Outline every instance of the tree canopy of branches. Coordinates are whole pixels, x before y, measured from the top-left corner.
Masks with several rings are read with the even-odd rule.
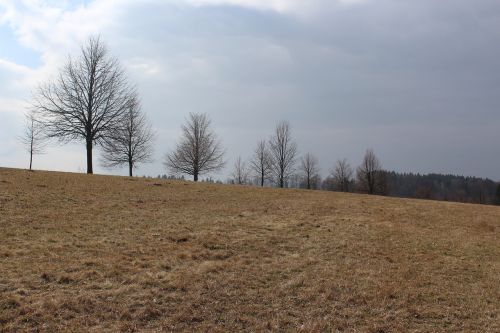
[[[275,131],[269,140],[269,147],[271,162],[271,170],[274,176],[276,182],[279,187],[283,188],[289,176],[293,173],[297,152],[297,144],[292,140],[290,124],[286,121],[282,121],[277,124]]]
[[[56,80],[40,85],[33,99],[33,108],[44,125],[48,137],[57,139],[61,142],[67,142],[75,140],[85,141],[87,157],[87,173],[93,173],[92,153],[94,144],[102,144],[121,120],[128,107],[130,90],[126,82],[124,73],[116,59],[109,56],[106,48],[99,38],[91,38],[82,46],[80,58],[74,59],[70,57],[61,70]]]
[[[270,154],[267,148],[266,142],[267,141],[263,140],[258,143],[251,161],[250,162],[250,167],[253,172],[259,177],[260,186],[264,187],[265,181],[269,178],[269,174],[271,170],[271,159]]]
[[[365,193],[372,194],[380,194],[382,195],[387,194],[387,179],[385,171],[382,168],[382,166],[372,149],[368,149],[366,152],[361,165],[357,168],[357,182],[358,190]]]
[[[190,113],[189,117],[185,125],[182,126],[182,136],[174,151],[166,155],[165,164],[172,172],[192,175],[194,181],[198,181],[199,176],[203,174],[218,171],[223,168],[225,163],[224,158],[224,151],[214,132],[210,128],[211,122],[208,116],[204,114]]]
[[[311,189],[313,186],[313,182],[319,178],[319,174],[318,161],[316,157],[309,153],[307,153],[301,160],[300,167],[307,189]]]
[[[332,175],[335,187],[337,191],[344,192],[349,192],[353,177],[353,170],[346,159],[337,160],[334,170],[332,171]]]
[[[236,159],[233,169],[232,176],[232,180],[235,184],[242,185],[247,183],[248,179],[248,170],[246,164],[242,159],[240,156]]]
[[[154,133],[144,113],[141,112],[141,106],[137,96],[133,94],[129,103],[127,112],[116,127],[110,132],[109,137],[102,145],[104,166],[112,168],[124,165],[128,165],[129,171],[129,176],[133,177],[133,170],[139,163],[147,163],[152,161]]]
[[[29,170],[32,170],[33,159],[33,155],[39,154],[43,154],[45,150],[46,143],[46,139],[43,130],[43,126],[35,117],[32,111],[26,114],[26,120],[25,129],[23,133],[19,138],[20,143],[23,145],[30,156],[29,163]]]

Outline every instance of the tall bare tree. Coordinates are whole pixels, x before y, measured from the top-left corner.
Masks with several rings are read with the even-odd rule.
[[[350,188],[350,184],[352,183],[354,171],[346,159],[337,160],[334,170],[332,170],[332,176],[334,183],[335,187],[338,191],[345,192],[349,192]]]
[[[141,163],[147,163],[152,161],[154,134],[153,130],[144,113],[141,112],[141,107],[140,102],[136,94],[131,94],[127,111],[119,124],[111,132],[108,139],[102,144],[103,154],[103,165],[111,168],[123,165],[128,165],[129,172],[129,176],[133,177],[133,169]]]
[[[290,124],[286,121],[282,121],[277,124],[274,132],[269,141],[269,149],[271,158],[272,172],[274,175],[275,180],[278,186],[282,188],[284,187],[287,179],[293,172],[297,153],[297,144],[292,140]]]
[[[366,193],[371,194],[386,194],[387,188],[387,180],[385,172],[382,168],[382,166],[380,162],[372,149],[368,149],[366,152],[361,165],[357,168],[357,185],[359,190]]]
[[[242,159],[240,156],[236,159],[233,169],[232,176],[232,180],[235,184],[242,185],[247,183],[248,179],[248,170],[246,164]]]
[[[265,181],[269,178],[269,174],[271,170],[271,157],[268,149],[265,140],[261,140],[257,145],[252,159],[250,162],[250,167],[253,172],[258,176],[260,182],[260,186],[264,186]]]
[[[318,180],[319,176],[318,159],[308,152],[301,160],[300,166],[300,170],[302,173],[303,178],[305,182],[307,190],[313,188],[313,182]]]
[[[192,175],[194,181],[198,181],[199,176],[203,174],[218,171],[223,168],[225,164],[224,157],[224,151],[214,132],[210,128],[211,122],[207,114],[190,113],[189,117],[186,124],[182,126],[182,136],[180,141],[174,151],[166,155],[165,160],[165,164],[173,173],[182,173]]]
[[[33,159],[33,155],[39,154],[43,154],[45,150],[46,144],[46,139],[43,130],[43,126],[35,117],[32,111],[26,114],[26,120],[25,129],[23,133],[19,138],[20,143],[25,147],[30,156],[29,163],[29,170],[32,170]]]
[[[110,132],[115,128],[128,108],[129,98],[127,98],[130,90],[126,82],[124,73],[116,59],[109,56],[106,48],[99,38],[92,37],[81,47],[81,54],[76,60],[70,57],[60,72],[56,80],[40,85],[33,99],[34,109],[44,124],[48,137],[57,139],[61,142],[67,142],[75,140],[85,141],[87,157],[87,173],[93,173],[93,163],[92,158],[93,146],[106,141]]]

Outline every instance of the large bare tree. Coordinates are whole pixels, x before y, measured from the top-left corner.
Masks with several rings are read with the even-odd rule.
[[[292,140],[290,124],[286,121],[282,121],[277,124],[274,132],[269,141],[269,148],[272,168],[271,169],[275,177],[275,180],[278,186],[282,188],[284,187],[287,179],[293,172],[297,153],[297,144]]]
[[[372,194],[386,194],[387,188],[387,180],[385,172],[382,168],[382,166],[380,162],[372,149],[368,149],[366,152],[361,165],[357,168],[357,186],[360,191],[365,193]]]
[[[133,169],[137,167],[139,163],[147,163],[152,161],[154,134],[153,130],[144,113],[141,112],[141,107],[140,102],[136,94],[131,94],[127,111],[119,124],[111,132],[108,139],[102,143],[103,155],[103,165],[111,168],[123,165],[128,165],[129,172],[129,176],[133,177]]]
[[[188,118],[186,124],[182,126],[182,136],[174,151],[166,155],[165,164],[172,172],[192,175],[194,181],[198,181],[199,176],[203,174],[218,171],[223,168],[225,164],[224,157],[224,151],[214,132],[210,128],[211,122],[207,114],[190,113]]]
[[[308,153],[301,159],[300,168],[301,172],[306,185],[306,188],[309,189],[313,188],[313,182],[318,180],[319,176],[318,159],[313,155]]]
[[[232,173],[232,180],[235,184],[242,185],[247,183],[248,179],[248,171],[246,163],[242,159],[240,156],[235,161]]]
[[[29,170],[32,170],[33,159],[33,155],[39,154],[43,154],[45,150],[46,144],[46,138],[43,130],[43,126],[35,117],[34,112],[30,112],[26,114],[26,120],[25,129],[23,133],[19,138],[20,143],[23,145],[30,156],[29,161]]]
[[[119,64],[117,59],[110,57],[106,48],[99,38],[92,37],[81,48],[81,55],[75,59],[70,57],[55,80],[40,85],[33,99],[34,109],[40,119],[44,124],[48,137],[57,139],[61,142],[67,142],[75,140],[82,140],[86,143],[87,165],[87,173],[93,173],[93,163],[92,159],[93,145],[105,142],[110,133],[118,124],[128,108],[129,98],[129,88],[126,82],[124,73]]]
[[[253,172],[258,176],[260,182],[260,186],[264,187],[265,181],[269,178],[269,174],[271,170],[271,159],[269,151],[267,148],[266,141],[262,139],[257,145],[256,150],[255,148],[254,154],[250,162],[250,167]]]
[[[354,173],[352,168],[346,159],[337,160],[334,170],[332,170],[332,176],[336,190],[343,192],[349,192],[350,188],[350,184],[352,183],[353,179],[353,175]]]

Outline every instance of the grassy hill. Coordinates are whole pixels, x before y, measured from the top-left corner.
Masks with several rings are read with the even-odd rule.
[[[0,169],[0,332],[32,331],[216,331],[393,332],[500,332],[500,207],[388,198],[314,191],[284,190],[119,177]]]

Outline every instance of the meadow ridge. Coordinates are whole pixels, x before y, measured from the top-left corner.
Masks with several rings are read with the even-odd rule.
[[[19,170],[0,168],[0,332],[111,332],[156,331],[261,332],[500,332],[500,207],[301,190],[291,190],[210,184],[181,181]]]

